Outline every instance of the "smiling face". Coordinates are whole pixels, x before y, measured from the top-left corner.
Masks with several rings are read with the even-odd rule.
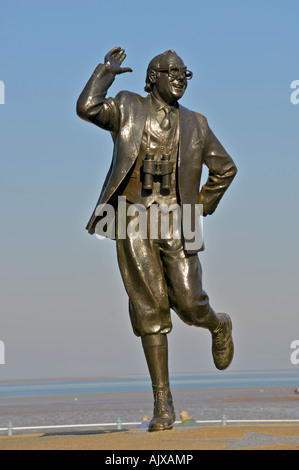
[[[153,93],[159,98],[160,97],[167,105],[172,105],[182,97],[187,87],[187,81],[184,73],[180,73],[178,72],[184,70],[185,66],[183,60],[173,52],[160,56],[159,67],[154,67],[150,75],[150,79]],[[176,72],[174,75],[168,72],[170,70]],[[165,70],[160,72],[159,69]]]

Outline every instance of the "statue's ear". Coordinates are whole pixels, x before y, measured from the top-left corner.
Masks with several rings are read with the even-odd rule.
[[[157,75],[155,70],[151,70],[149,73],[148,77],[151,84],[155,84],[156,80],[156,77]]]

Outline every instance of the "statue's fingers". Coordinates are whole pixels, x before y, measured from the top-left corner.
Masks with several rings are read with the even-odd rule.
[[[125,52],[123,51],[122,55],[120,55],[119,60],[121,64],[124,60],[125,60],[126,56]]]
[[[121,51],[121,47],[117,47],[119,46],[115,47],[110,51],[111,56],[112,55],[115,55],[119,53]]]
[[[120,71],[120,73],[133,72],[133,70],[131,68],[127,67],[123,68],[121,68]]]
[[[114,58],[118,54],[121,49],[120,47],[115,47],[109,51],[106,55],[105,57],[105,61],[109,61]]]
[[[124,59],[126,55],[123,49],[121,49],[115,56],[116,59],[120,62],[122,62]]]

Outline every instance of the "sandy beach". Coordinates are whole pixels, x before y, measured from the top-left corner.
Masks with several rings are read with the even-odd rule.
[[[177,450],[263,448],[299,449],[299,423],[236,423],[229,420],[286,420],[299,419],[299,396],[295,395],[293,387],[267,387],[263,388],[252,387],[245,388],[198,390],[178,390],[173,392],[175,407],[178,420],[180,411],[186,409],[193,418],[200,421],[211,420],[221,420],[224,414],[228,425],[199,423],[197,428],[181,429],[176,427],[171,431],[159,433],[149,433],[143,430],[137,430],[135,426],[125,426],[129,422],[140,422],[143,413],[152,416],[152,392],[125,392],[121,393],[55,396],[19,398],[2,398],[0,405],[0,427],[6,427],[10,421],[14,427],[27,426],[49,426],[116,422],[119,417],[122,423],[122,430],[117,430],[117,426],[88,428],[69,428],[32,431],[13,431],[13,436],[7,436],[7,431],[0,436],[0,450],[16,449],[60,449],[139,450]]]

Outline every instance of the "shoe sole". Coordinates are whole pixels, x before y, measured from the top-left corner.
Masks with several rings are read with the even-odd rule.
[[[164,426],[162,425],[159,427],[155,428],[155,425],[151,426],[149,426],[148,431],[149,432],[157,432],[162,431],[169,430],[173,429],[173,425],[175,421],[176,417],[175,414],[172,418],[172,423],[170,424],[165,424]]]
[[[173,429],[173,425],[170,425],[170,426],[158,428],[150,428],[149,427],[148,432],[160,432],[164,431],[171,430]]]

